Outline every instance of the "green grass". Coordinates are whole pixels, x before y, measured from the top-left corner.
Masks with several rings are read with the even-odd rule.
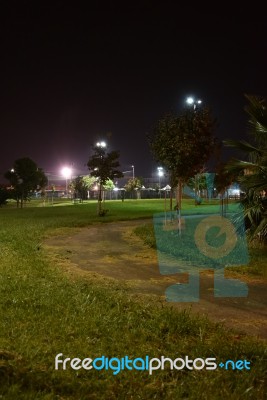
[[[231,267],[226,267],[226,271],[228,271],[240,276],[240,277],[245,276],[253,278],[254,277],[266,279],[267,277],[267,248],[259,244],[258,246],[254,243],[252,247],[248,242],[249,261],[248,265],[235,266]],[[143,240],[144,243],[150,247],[155,249],[157,248],[154,227],[152,223],[148,222],[143,224],[139,226],[134,229],[134,233]]]
[[[96,203],[83,204],[60,207],[28,207],[24,209],[4,208],[0,210],[0,312],[1,316],[0,345],[0,398],[33,400],[38,399],[193,399],[266,399],[266,344],[228,331],[221,326],[191,315],[189,311],[178,312],[151,296],[131,295],[126,286],[116,281],[105,279],[73,277],[66,274],[56,262],[46,255],[42,247],[42,238],[73,228],[111,221],[151,217],[153,213],[162,211],[163,201],[144,201],[106,202],[109,212],[106,217],[96,217]],[[218,362],[230,359],[246,359],[251,362],[251,371],[226,371],[219,368],[215,371],[184,371],[158,370],[151,375],[146,371],[123,371],[114,377],[112,371],[80,370],[54,371],[54,357],[59,353],[72,358],[98,357],[104,355],[108,357],[158,357],[163,356],[172,358],[183,357],[216,357]],[[185,207],[192,208],[192,202],[187,201]]]
[[[267,247],[264,248],[259,245],[255,248],[255,243],[253,246],[249,246],[249,250],[250,258],[248,265],[245,265],[237,267],[227,267],[227,270],[231,271],[237,275],[237,274],[253,278],[258,278],[266,280],[267,276]]]
[[[260,243],[255,242],[251,243],[248,241],[249,262],[248,265],[244,265],[231,267],[226,267],[226,270],[240,276],[245,275],[252,278],[254,277],[266,279],[267,275],[267,248]],[[135,228],[134,233],[143,240],[144,243],[150,247],[156,249],[157,247],[153,223],[149,221]],[[185,215],[194,214],[198,214],[219,213],[219,203],[213,202],[216,204],[211,204],[207,203],[201,206],[195,207],[193,202],[190,200],[186,200],[183,208],[183,212]],[[235,210],[236,203],[232,202],[234,203],[230,204],[228,210],[231,211]],[[165,240],[165,246],[168,242]],[[190,249],[187,251],[190,252]]]

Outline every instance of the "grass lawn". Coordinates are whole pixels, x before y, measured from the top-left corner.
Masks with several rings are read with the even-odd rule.
[[[32,202],[24,209],[17,209],[12,206],[0,209],[0,306],[1,319],[0,342],[0,398],[33,400],[40,399],[203,399],[266,399],[267,350],[265,342],[241,336],[207,320],[191,315],[189,311],[179,312],[163,305],[152,296],[132,296],[122,284],[109,279],[85,278],[69,276],[50,260],[42,248],[42,238],[74,228],[86,226],[90,224],[138,218],[150,218],[156,212],[164,212],[164,200],[106,201],[105,208],[110,209],[106,217],[96,217],[96,202],[73,205],[66,203],[43,207],[40,202]],[[227,370],[219,367],[215,370],[197,369],[170,370],[168,361],[164,370],[158,369],[151,374],[146,370],[123,370],[115,375],[115,370],[55,369],[55,357],[59,352],[70,358],[123,357],[127,356],[131,359],[150,357],[187,358],[216,358],[217,363],[233,360],[246,360],[251,363],[251,370]],[[189,212],[195,212],[194,200],[186,200],[183,208]],[[217,205],[202,205],[197,207],[198,212],[203,212],[206,207],[220,207]]]

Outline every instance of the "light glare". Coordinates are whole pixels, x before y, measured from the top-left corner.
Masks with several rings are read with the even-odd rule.
[[[106,146],[106,142],[102,141],[101,142],[97,142],[96,145],[98,147],[105,148]]]
[[[63,177],[67,179],[70,178],[72,172],[71,168],[67,167],[63,167],[61,171],[61,173],[63,176]]]
[[[194,98],[192,97],[188,97],[186,101],[188,104],[193,104],[194,102]]]

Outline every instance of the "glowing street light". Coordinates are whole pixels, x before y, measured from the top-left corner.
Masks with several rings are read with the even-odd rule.
[[[159,167],[157,168],[158,172],[159,180],[160,178],[161,177],[164,175],[163,170],[163,168],[161,167]]]
[[[106,148],[107,145],[106,142],[102,141],[99,142],[98,143],[97,141],[96,146],[102,148]]]
[[[133,180],[135,178],[134,165],[130,166],[132,167],[133,176]]]
[[[203,101],[199,99],[197,100],[196,100],[192,97],[188,97],[186,100],[186,103],[189,105],[193,105],[194,109],[195,110],[197,106],[198,104],[199,106],[202,102]]]
[[[63,167],[65,168],[62,168],[61,172],[65,179],[69,179],[71,175],[72,171],[71,168],[67,167]]]
[[[161,185],[161,178],[164,174],[163,169],[162,167],[157,167],[159,180],[159,194],[161,198],[161,191],[160,193]]]
[[[63,167],[61,171],[61,173],[66,180],[66,194],[68,191],[68,178],[69,180],[72,174],[72,171],[70,167]]]

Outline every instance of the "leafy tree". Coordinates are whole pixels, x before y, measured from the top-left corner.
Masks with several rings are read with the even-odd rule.
[[[187,185],[192,189],[195,191],[195,204],[197,205],[201,204],[202,201],[201,196],[201,192],[207,189],[206,174],[202,172],[197,174],[196,175],[188,180]]]
[[[133,197],[133,194],[141,189],[142,185],[141,179],[137,177],[133,178],[130,178],[127,182],[124,187],[126,191],[131,193]],[[140,195],[140,192],[139,193]]]
[[[110,195],[110,200],[112,196],[112,191],[115,187],[115,186],[114,182],[110,179],[109,178],[103,186],[104,191],[108,191]],[[105,194],[103,191],[103,196],[105,196]]]
[[[72,183],[74,192],[80,199],[80,201],[87,198],[87,193],[91,186],[96,182],[96,178],[95,177],[91,177],[88,175],[86,176],[79,176],[74,179]]]
[[[149,137],[149,141],[153,156],[169,173],[171,187],[177,187],[176,194],[176,208],[181,211],[182,189],[183,184],[187,182],[189,178],[201,171],[213,152],[216,142],[214,135],[214,130],[217,122],[212,118],[210,110],[206,108],[187,109],[180,115],[176,115],[172,113],[167,114],[157,122],[153,129],[152,133]]]
[[[112,190],[116,187],[115,186],[114,182],[110,179],[108,179],[103,186],[104,189],[107,190]]]
[[[82,177],[82,180],[83,184],[86,188],[86,190],[88,190],[95,184],[96,180],[96,178],[94,176],[86,175]]]
[[[39,189],[43,189],[47,184],[47,178],[41,168],[38,168],[37,164],[34,161],[27,157],[15,160],[12,170],[6,172],[4,176],[10,183],[14,189],[15,194],[16,192],[17,206],[20,204],[22,209],[23,203],[29,196],[32,191]]]
[[[225,193],[231,184],[232,184],[237,181],[237,174],[232,171],[228,171],[226,167],[227,163],[222,161],[218,163],[216,167],[216,171],[214,180],[214,184],[216,188],[217,193],[219,194],[221,215],[224,216],[226,212],[226,210],[228,206],[228,197],[227,195],[225,199]]]
[[[242,189],[245,193],[245,197],[242,201],[245,209],[245,219],[248,230],[252,238],[259,237],[265,240],[267,239],[267,202],[266,198],[267,186],[267,103],[265,99],[259,96],[245,95],[248,103],[244,108],[249,117],[248,122],[248,132],[251,138],[250,142],[244,140],[240,141],[229,140],[225,141],[225,145],[233,147],[244,153],[244,160],[233,159],[226,165],[226,170],[232,173],[239,173],[238,180]]]
[[[102,197],[103,187],[108,180],[114,180],[112,179],[123,177],[123,173],[118,169],[120,166],[118,159],[119,157],[119,152],[117,151],[107,152],[105,147],[95,146],[94,149],[94,153],[87,163],[88,168],[90,172],[91,176],[98,178],[98,181],[100,186],[99,190],[98,203],[98,215],[105,215],[105,210],[102,210]]]
[[[221,162],[217,164],[215,176],[215,182],[214,182],[216,189],[219,194],[223,195],[227,189],[234,181],[238,179],[238,174],[234,173],[234,172],[227,169],[227,166],[230,161],[226,162]]]
[[[127,182],[124,187],[127,192],[132,192],[137,189],[141,189],[142,186],[141,181],[139,178],[135,177],[136,178],[130,178]]]

